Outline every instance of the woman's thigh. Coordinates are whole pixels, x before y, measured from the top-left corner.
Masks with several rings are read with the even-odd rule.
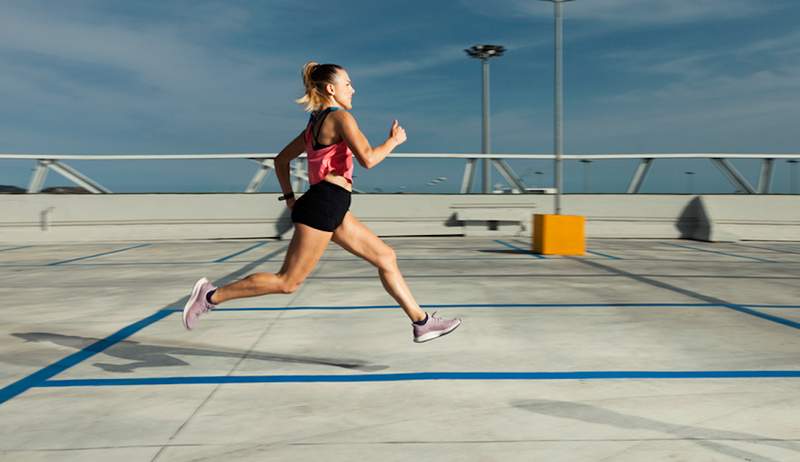
[[[392,253],[392,249],[354,216],[351,212],[347,212],[341,225],[334,231],[332,240],[343,248],[351,253],[364,259],[376,266],[380,266],[380,258]]]
[[[295,223],[294,233],[285,257],[280,273],[290,280],[297,281],[301,281],[305,279],[315,267],[325,250],[331,239],[333,233],[319,230],[300,223]]]

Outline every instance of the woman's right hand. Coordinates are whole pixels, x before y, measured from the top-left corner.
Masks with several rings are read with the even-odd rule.
[[[405,142],[407,138],[406,133],[404,128],[400,126],[398,120],[394,120],[392,127],[390,131],[390,137],[399,145]]]
[[[286,205],[290,210],[294,207],[296,200],[295,198],[288,198],[290,199],[286,199]]]

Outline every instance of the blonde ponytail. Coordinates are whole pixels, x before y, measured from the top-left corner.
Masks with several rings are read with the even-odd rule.
[[[319,64],[313,61],[309,61],[303,66],[302,75],[305,91],[304,95],[300,98],[295,100],[296,103],[304,105],[307,112],[311,112],[320,109],[329,99],[324,92],[324,87],[328,84],[333,84],[338,71],[344,69],[340,66],[335,64]]]

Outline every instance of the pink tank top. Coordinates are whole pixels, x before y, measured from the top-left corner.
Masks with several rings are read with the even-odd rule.
[[[313,114],[305,131],[304,136],[306,150],[308,161],[309,179],[309,183],[313,185],[323,180],[328,174],[333,172],[344,177],[351,185],[354,168],[353,161],[353,154],[344,140],[338,143],[325,146],[315,145],[315,137],[313,132],[314,124],[318,117],[327,115],[327,113],[332,112],[336,108],[328,108],[330,109],[317,114]]]

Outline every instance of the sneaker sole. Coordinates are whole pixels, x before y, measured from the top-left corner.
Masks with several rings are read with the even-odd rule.
[[[459,322],[449,329],[445,331],[435,332],[431,332],[429,333],[414,339],[414,343],[422,343],[433,340],[448,334],[452,332],[461,325],[460,319]]]
[[[185,306],[183,310],[183,314],[182,321],[184,326],[187,330],[191,330],[188,324],[187,319],[189,312],[190,307],[191,307],[198,296],[201,289],[204,283],[208,282],[207,278],[202,278],[197,281],[193,288],[191,295]]]

